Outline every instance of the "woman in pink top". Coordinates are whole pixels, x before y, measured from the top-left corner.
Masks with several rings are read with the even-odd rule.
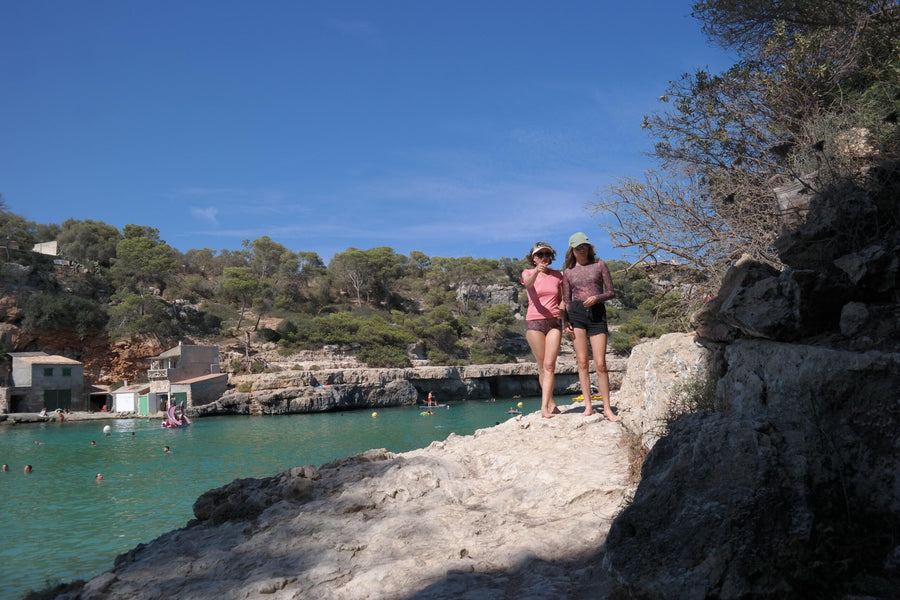
[[[534,245],[526,258],[534,268],[524,270],[521,279],[527,290],[529,302],[526,318],[526,338],[537,362],[542,396],[542,417],[550,418],[559,411],[553,398],[556,362],[559,352],[562,334],[561,325],[561,293],[562,275],[559,271],[549,268],[556,254],[550,245],[544,242],[539,242]]]
[[[585,403],[584,417],[593,414],[590,374],[589,346],[594,358],[599,390],[603,400],[604,414],[608,420],[615,422],[617,418],[612,411],[609,397],[610,387],[606,361],[608,330],[605,302],[615,297],[610,272],[605,262],[596,258],[594,247],[584,233],[580,232],[571,235],[565,261],[565,270],[563,275],[562,296],[567,314],[566,332],[573,338],[580,383]]]

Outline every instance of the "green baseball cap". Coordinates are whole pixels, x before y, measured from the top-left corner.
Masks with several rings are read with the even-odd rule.
[[[574,248],[580,245],[585,244],[590,244],[588,237],[582,232],[578,232],[569,237],[569,247]]]

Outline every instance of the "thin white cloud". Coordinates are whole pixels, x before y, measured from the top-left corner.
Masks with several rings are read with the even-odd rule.
[[[196,218],[214,225],[218,225],[217,213],[218,215],[218,209],[214,207],[208,207],[204,208],[196,207],[191,207],[191,214]]]
[[[462,172],[460,177],[413,175],[370,180],[354,186],[334,188],[323,195],[260,190],[216,190],[216,212],[201,213],[194,209],[195,217],[207,216],[206,222],[217,226],[209,231],[197,231],[196,235],[213,235],[223,240],[232,240],[227,246],[236,247],[234,240],[256,239],[265,235],[296,251],[315,249],[325,258],[350,247],[365,248],[388,246],[401,253],[419,250],[435,256],[471,255],[482,256],[495,254],[497,245],[507,247],[503,255],[518,255],[518,245],[527,246],[539,239],[560,245],[574,230],[596,231],[596,220],[587,208],[601,183],[602,175],[588,170],[574,170],[499,177],[496,172]],[[195,196],[203,196],[202,188],[193,188]]]
[[[255,214],[266,212],[282,215],[285,211],[296,208],[296,203],[290,201],[290,194],[283,190],[275,188],[271,189],[247,189],[204,187],[199,186],[176,189],[168,193],[166,197],[177,202],[181,202],[185,200],[202,200],[208,202],[215,202],[217,210],[221,211],[221,215],[251,212]]]

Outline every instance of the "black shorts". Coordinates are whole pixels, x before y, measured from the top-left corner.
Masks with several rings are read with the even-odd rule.
[[[590,307],[585,307],[582,301],[575,300],[570,304],[568,315],[568,322],[575,328],[585,329],[589,336],[600,334],[608,334],[608,328],[605,304],[601,302]]]

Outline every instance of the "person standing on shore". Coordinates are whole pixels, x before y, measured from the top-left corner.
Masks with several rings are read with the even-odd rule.
[[[615,297],[610,272],[605,262],[596,257],[595,249],[584,232],[577,232],[570,237],[564,265],[562,295],[567,315],[566,332],[573,340],[580,382],[585,404],[584,417],[593,414],[590,374],[590,352],[593,356],[599,391],[602,396],[604,415],[613,423],[618,419],[612,411],[609,398],[610,390],[609,378],[606,363],[606,352],[608,337],[608,328],[605,303]]]
[[[562,335],[561,314],[561,295],[562,273],[549,267],[555,259],[556,253],[550,245],[544,242],[536,242],[525,259],[535,268],[523,270],[521,281],[526,288],[529,302],[526,317],[526,338],[538,365],[539,379],[542,395],[541,415],[545,418],[551,418],[559,412],[553,398],[556,363],[560,348]]]

